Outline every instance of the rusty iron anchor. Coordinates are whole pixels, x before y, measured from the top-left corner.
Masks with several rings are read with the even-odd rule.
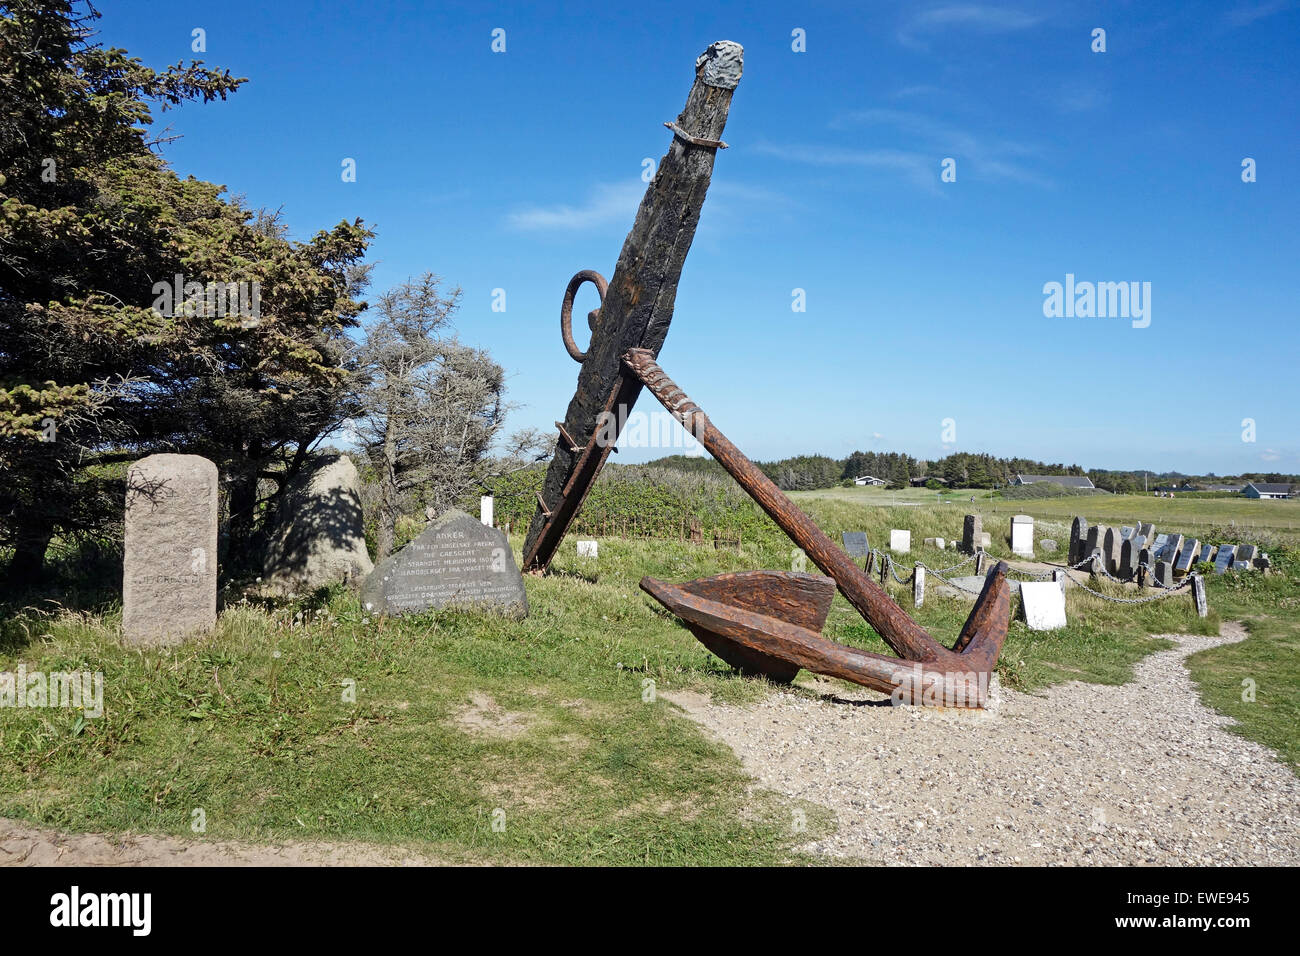
[[[1007,633],[1010,589],[1004,561],[993,568],[953,648],[944,647],[921,627],[709,420],[707,415],[666,375],[649,350],[633,349],[623,354],[624,365],[732,476],[832,581],[805,574],[765,571],[711,577],[674,585],[647,576],[640,586],[684,622],[704,645],[736,668],[788,683],[800,668],[850,681],[891,695],[897,702],[958,707],[982,707],[987,703],[989,683]],[[893,658],[840,644],[820,636],[834,588],[838,589],[898,656]]]

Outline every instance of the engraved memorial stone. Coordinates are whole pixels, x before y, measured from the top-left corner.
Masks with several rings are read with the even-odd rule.
[[[1195,562],[1200,550],[1200,542],[1196,539],[1191,539],[1184,542],[1183,548],[1179,553],[1174,566],[1176,572],[1185,572],[1189,571]]]
[[[213,462],[195,455],[157,454],[138,461],[128,471],[127,482],[123,576],[123,631],[126,644],[150,646],[175,644],[192,635],[209,630],[216,622],[218,505],[218,472]]]
[[[1013,553],[1024,556],[1033,556],[1033,531],[1034,525],[1032,516],[1022,515],[1014,515],[1011,522],[1011,545]]]
[[[974,553],[980,546],[982,531],[982,517],[978,515],[966,515],[963,523],[962,550],[967,553]]]
[[[460,511],[453,509],[443,514],[404,548],[378,564],[366,580],[361,595],[364,608],[374,613],[396,614],[455,606],[497,611],[511,617],[522,618],[529,612],[522,578],[505,534]]]
[[[857,558],[865,558],[869,552],[869,542],[865,532],[858,531],[842,532],[842,540],[845,551],[851,556]]]

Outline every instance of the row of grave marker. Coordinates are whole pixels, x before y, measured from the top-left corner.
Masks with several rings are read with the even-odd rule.
[[[1175,575],[1187,574],[1197,563],[1213,561],[1216,575],[1232,570],[1269,570],[1270,559],[1253,544],[1224,544],[1216,546],[1178,533],[1156,533],[1154,526],[1145,522],[1116,529],[1101,525],[1089,527],[1085,518],[1079,516],[1072,523],[1068,563],[1072,566],[1078,565],[1092,555],[1100,555],[1089,568],[1095,573],[1101,569],[1125,581],[1137,576],[1141,566],[1154,568],[1158,582],[1169,587]]]

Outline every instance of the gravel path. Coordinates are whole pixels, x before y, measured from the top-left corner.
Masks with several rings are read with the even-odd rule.
[[[1201,649],[1245,639],[1241,625],[1227,622],[1220,637],[1165,635],[1179,647],[1150,655],[1136,666],[1134,681],[1119,687],[1070,682],[1036,697],[1002,688],[990,713],[878,706],[883,696],[817,678],[810,684],[820,696],[782,692],[750,707],[715,706],[699,695],[667,695],[739,755],[760,786],[834,810],[837,832],[802,847],[805,851],[873,863],[916,865],[954,864],[1115,865],[1300,864],[1300,779],[1268,749],[1226,730],[1234,721],[1202,706],[1182,658]]]

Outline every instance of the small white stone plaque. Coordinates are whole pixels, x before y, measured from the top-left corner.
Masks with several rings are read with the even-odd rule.
[[[906,553],[910,552],[910,530],[891,529],[890,536],[890,550],[900,553]]]
[[[1022,582],[1020,590],[1026,621],[1030,630],[1042,631],[1058,629],[1066,626],[1065,597],[1061,584],[1055,581],[1042,581],[1040,582]]]

